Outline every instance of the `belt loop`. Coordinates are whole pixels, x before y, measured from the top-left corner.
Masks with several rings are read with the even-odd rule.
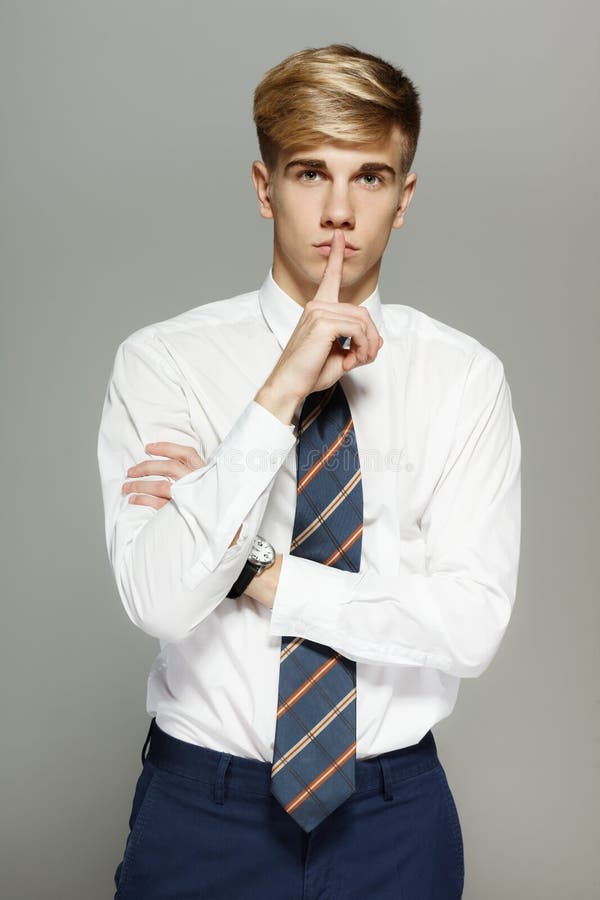
[[[142,765],[144,765],[146,757],[146,750],[148,745],[155,720],[155,718],[152,718],[150,724],[146,738],[142,749],[141,756]]]
[[[384,800],[393,800],[394,798],[392,783],[393,781],[392,776],[392,772],[389,759],[387,757],[379,755],[379,760],[383,779],[384,789]]]
[[[231,754],[222,752],[218,763],[213,790],[213,799],[215,803],[222,804],[224,803],[224,782],[227,769],[231,761]]]

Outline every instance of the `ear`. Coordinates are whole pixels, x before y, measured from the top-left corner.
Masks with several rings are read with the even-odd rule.
[[[252,165],[252,170],[251,175],[258,200],[260,215],[264,218],[274,218],[270,199],[269,172],[263,161],[255,160]]]
[[[417,175],[413,172],[408,175],[405,180],[403,186],[399,205],[396,211],[392,225],[393,228],[400,228],[404,223],[404,215],[412,199],[416,185],[417,179]]]

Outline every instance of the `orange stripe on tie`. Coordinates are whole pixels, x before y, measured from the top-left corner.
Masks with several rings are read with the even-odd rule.
[[[323,677],[337,662],[339,654],[335,654],[335,656],[327,659],[324,664],[318,668],[293,694],[281,703],[277,710],[277,719],[281,717],[285,712],[305,695],[315,683]]]
[[[350,692],[323,717],[319,723],[308,730],[306,734],[281,757],[272,767],[272,777],[276,774],[289,762],[293,759],[333,721],[339,715],[356,699],[356,686]]]
[[[284,649],[280,651],[280,662],[293,652],[302,642],[303,644],[304,639],[300,637],[295,637]]]
[[[337,383],[331,386],[331,387],[323,397],[315,409],[306,417],[302,423],[300,433],[301,434],[317,419],[331,398],[337,386]]]
[[[313,465],[298,482],[297,489],[298,494],[302,492],[306,486],[319,472],[330,457],[335,454],[343,442],[346,436],[352,427],[352,417],[350,417],[343,429],[327,450],[323,456],[318,460]]]
[[[355,754],[356,740],[328,767],[321,773],[302,791],[288,804],[285,807],[285,811],[289,813],[295,809],[300,805],[322,784],[326,781],[350,758]]]
[[[332,500],[328,506],[320,513],[316,517],[298,536],[293,539],[290,545],[290,550],[294,550],[313,534],[330,515],[341,505],[361,479],[361,472],[359,468],[348,482]]]
[[[341,555],[347,551],[358,539],[361,535],[363,531],[363,523],[360,523],[354,531],[332,555],[325,560],[323,564],[331,566],[339,559]]]

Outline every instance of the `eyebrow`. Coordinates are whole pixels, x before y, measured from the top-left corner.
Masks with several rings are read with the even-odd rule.
[[[284,169],[284,175],[293,167],[318,168],[328,171],[328,166],[324,160],[314,159],[294,159],[287,163]],[[394,180],[396,176],[396,172],[393,167],[385,163],[377,161],[363,163],[357,171],[364,172],[387,172]]]

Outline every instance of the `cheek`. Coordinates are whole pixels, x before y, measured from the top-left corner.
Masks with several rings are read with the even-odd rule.
[[[377,228],[379,232],[386,229],[391,229],[397,209],[397,205],[388,198],[387,200],[376,207],[374,205],[369,211],[369,212],[374,222],[377,222]]]
[[[314,230],[314,224],[311,228],[312,220],[311,214],[296,205],[293,210],[280,208],[276,215],[276,227],[280,241],[288,243],[293,242],[297,242],[300,238],[304,238]]]
[[[391,207],[384,210],[374,210],[370,211],[371,226],[369,229],[371,239],[370,243],[373,249],[382,252],[385,248],[390,237],[396,213],[396,207]]]
[[[280,192],[276,210],[283,223],[290,228],[312,222],[316,216],[320,216],[321,208],[321,203],[318,196],[318,191],[309,189],[299,190],[289,190]]]

